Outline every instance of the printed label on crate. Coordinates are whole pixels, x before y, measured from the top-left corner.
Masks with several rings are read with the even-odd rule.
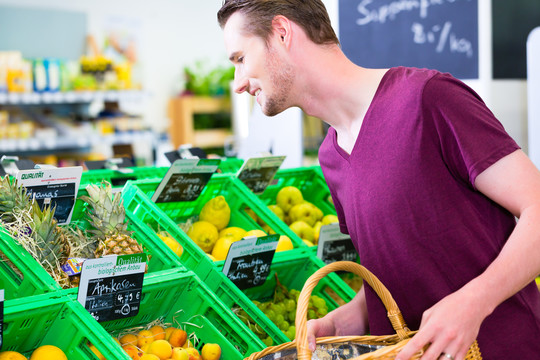
[[[43,169],[22,170],[17,173],[17,180],[22,186],[26,187],[28,195],[36,200],[41,209],[50,204],[55,210],[54,216],[60,225],[69,224],[75,203],[77,194],[79,187],[83,170],[81,166],[72,167]]]
[[[266,188],[273,179],[276,173],[279,169],[285,159],[285,156],[272,156],[268,157],[250,158],[244,163],[238,174],[238,178],[249,188],[256,194],[262,194]]]
[[[326,265],[336,261],[357,261],[358,254],[353,244],[349,235],[341,233],[337,222],[333,224],[321,226],[318,244],[317,255]]]
[[[81,271],[83,262],[87,259],[83,258],[68,258],[68,259],[65,264],[61,266],[61,268],[67,275],[71,276],[79,274]]]
[[[144,274],[146,267],[146,253],[127,255],[111,255],[96,259],[88,259],[83,263],[78,294],[78,300],[91,314],[99,322],[135,316],[139,312]]]
[[[223,266],[223,271],[232,282],[240,289],[245,289],[263,284],[268,276],[279,238],[276,234],[263,237],[246,237],[245,239],[233,243],[230,248]]]
[[[197,199],[212,176],[217,170],[221,160],[217,159],[179,159],[174,162],[159,185],[152,198],[155,203],[166,202],[182,202],[193,201]]]
[[[3,330],[4,310],[4,289],[0,289],[0,349],[2,348],[3,342]]]

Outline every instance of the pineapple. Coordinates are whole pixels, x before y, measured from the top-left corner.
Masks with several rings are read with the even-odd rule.
[[[42,211],[35,201],[32,208],[32,221],[30,224],[32,230],[30,236],[33,240],[32,249],[28,249],[36,259],[45,269],[52,276],[56,279],[59,284],[63,286],[67,280],[67,275],[62,271],[60,267],[65,264],[70,255],[71,247],[69,241],[69,237],[66,233],[65,229],[57,225],[57,221],[54,218],[54,209],[47,205]]]
[[[83,196],[80,198],[88,204],[87,214],[88,220],[94,229],[88,231],[93,233],[98,245],[95,251],[95,257],[98,258],[107,255],[119,255],[139,253],[143,253],[143,248],[136,240],[131,237],[132,231],[127,230],[128,224],[120,193],[112,194],[112,186],[104,180],[100,186],[92,184],[87,186],[88,196]]]
[[[0,219],[5,223],[11,223],[16,220],[14,213],[20,212],[31,208],[31,201],[26,192],[26,188],[18,185],[16,180],[8,175],[0,178]]]

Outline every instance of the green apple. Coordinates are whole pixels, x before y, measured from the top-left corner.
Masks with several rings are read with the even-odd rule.
[[[289,213],[292,222],[298,221],[300,220],[305,222],[312,227],[314,226],[316,222],[322,218],[322,212],[316,207],[312,204],[308,202],[303,202],[305,203],[295,205],[292,207]]]
[[[328,225],[334,223],[339,222],[338,216],[330,214],[329,215],[325,215],[322,219],[322,225]]]
[[[302,239],[313,241],[314,239],[314,229],[309,225],[305,222],[300,220],[301,221],[297,221],[293,222],[290,226],[290,229],[298,236]]]
[[[274,204],[275,205],[268,205],[268,207],[280,220],[284,221],[285,214],[283,210],[279,206]]]
[[[276,197],[276,202],[279,207],[285,212],[283,213],[288,213],[291,208],[295,205],[302,203],[304,201],[303,196],[300,190],[293,186],[286,186],[280,189]]]

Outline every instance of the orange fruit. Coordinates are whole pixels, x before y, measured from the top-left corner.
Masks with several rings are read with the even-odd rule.
[[[140,360],[140,357],[139,350],[135,345],[129,344],[125,344],[127,345],[122,346],[123,349],[132,360]]]
[[[170,343],[166,340],[160,339],[161,340],[156,340],[150,344],[148,348],[147,353],[152,354],[158,356],[160,360],[165,360],[171,357],[172,353],[172,347]]]
[[[205,360],[219,360],[221,356],[221,349],[219,344],[210,343],[206,343],[201,350],[202,359]]]
[[[136,334],[132,334],[131,333],[123,335],[119,339],[119,341],[122,346],[128,344],[137,345],[138,341],[138,338]]]
[[[202,360],[202,359],[198,350],[192,347],[187,347],[189,348],[185,348],[188,353],[189,357],[188,359],[191,360]]]
[[[64,352],[59,348],[55,346],[51,345],[43,345],[34,350],[29,360],[68,360]]]
[[[90,344],[89,347],[91,351],[95,354],[98,359],[103,360],[105,360],[105,358],[97,348],[92,344]]]
[[[171,333],[177,328],[170,326],[172,327],[167,327],[165,330],[165,340],[169,340]]]
[[[14,351],[2,351],[4,352],[0,352],[0,360],[27,360],[27,358],[18,352]]]
[[[159,360],[161,359],[157,356],[153,354],[143,354],[140,358],[140,360]]]
[[[153,326],[149,329],[154,335],[154,340],[161,340],[165,339],[166,334],[164,329],[162,326],[156,325],[154,326]]]
[[[176,328],[172,331],[168,340],[170,344],[174,347],[182,347],[186,342],[187,336],[187,332],[181,329]]]
[[[189,360],[189,355],[186,349],[178,347],[174,347],[176,348],[173,348],[173,352],[171,358],[173,360]]]
[[[149,330],[141,330],[137,335],[138,338],[137,345],[140,349],[141,348],[145,345],[150,343],[154,341],[154,333]]]

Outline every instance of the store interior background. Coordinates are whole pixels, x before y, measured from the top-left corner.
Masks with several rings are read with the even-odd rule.
[[[128,110],[141,113],[146,124],[157,134],[167,134],[170,122],[167,111],[168,100],[179,93],[183,86],[183,68],[202,60],[214,65],[228,65],[223,40],[222,32],[217,23],[216,13],[221,5],[221,0],[199,0],[195,1],[177,0],[136,1],[130,0],[0,0],[0,6],[50,10],[73,11],[86,15],[88,34],[92,34],[99,42],[103,41],[105,29],[112,19],[122,19],[132,27],[137,37],[137,51],[140,65],[139,72],[140,78],[145,94],[142,100],[127,105]],[[492,48],[491,1],[479,0],[479,78],[474,80],[462,79],[477,91],[499,119],[513,138],[527,151],[528,145],[527,122],[527,81],[523,79],[494,80],[492,74]],[[324,0],[330,14],[334,28],[338,30],[338,0]],[[161,135],[156,142],[158,152],[168,151],[172,145]],[[312,153],[310,157],[301,159],[301,165],[317,161]],[[287,141],[301,145],[303,138],[295,136]],[[70,28],[62,28],[62,24],[50,24],[60,31],[70,32]],[[0,37],[9,37],[17,35],[3,32]],[[281,136],[286,137],[290,135],[285,132]],[[36,38],[36,47],[40,41]],[[58,43],[63,44],[60,37]]]

